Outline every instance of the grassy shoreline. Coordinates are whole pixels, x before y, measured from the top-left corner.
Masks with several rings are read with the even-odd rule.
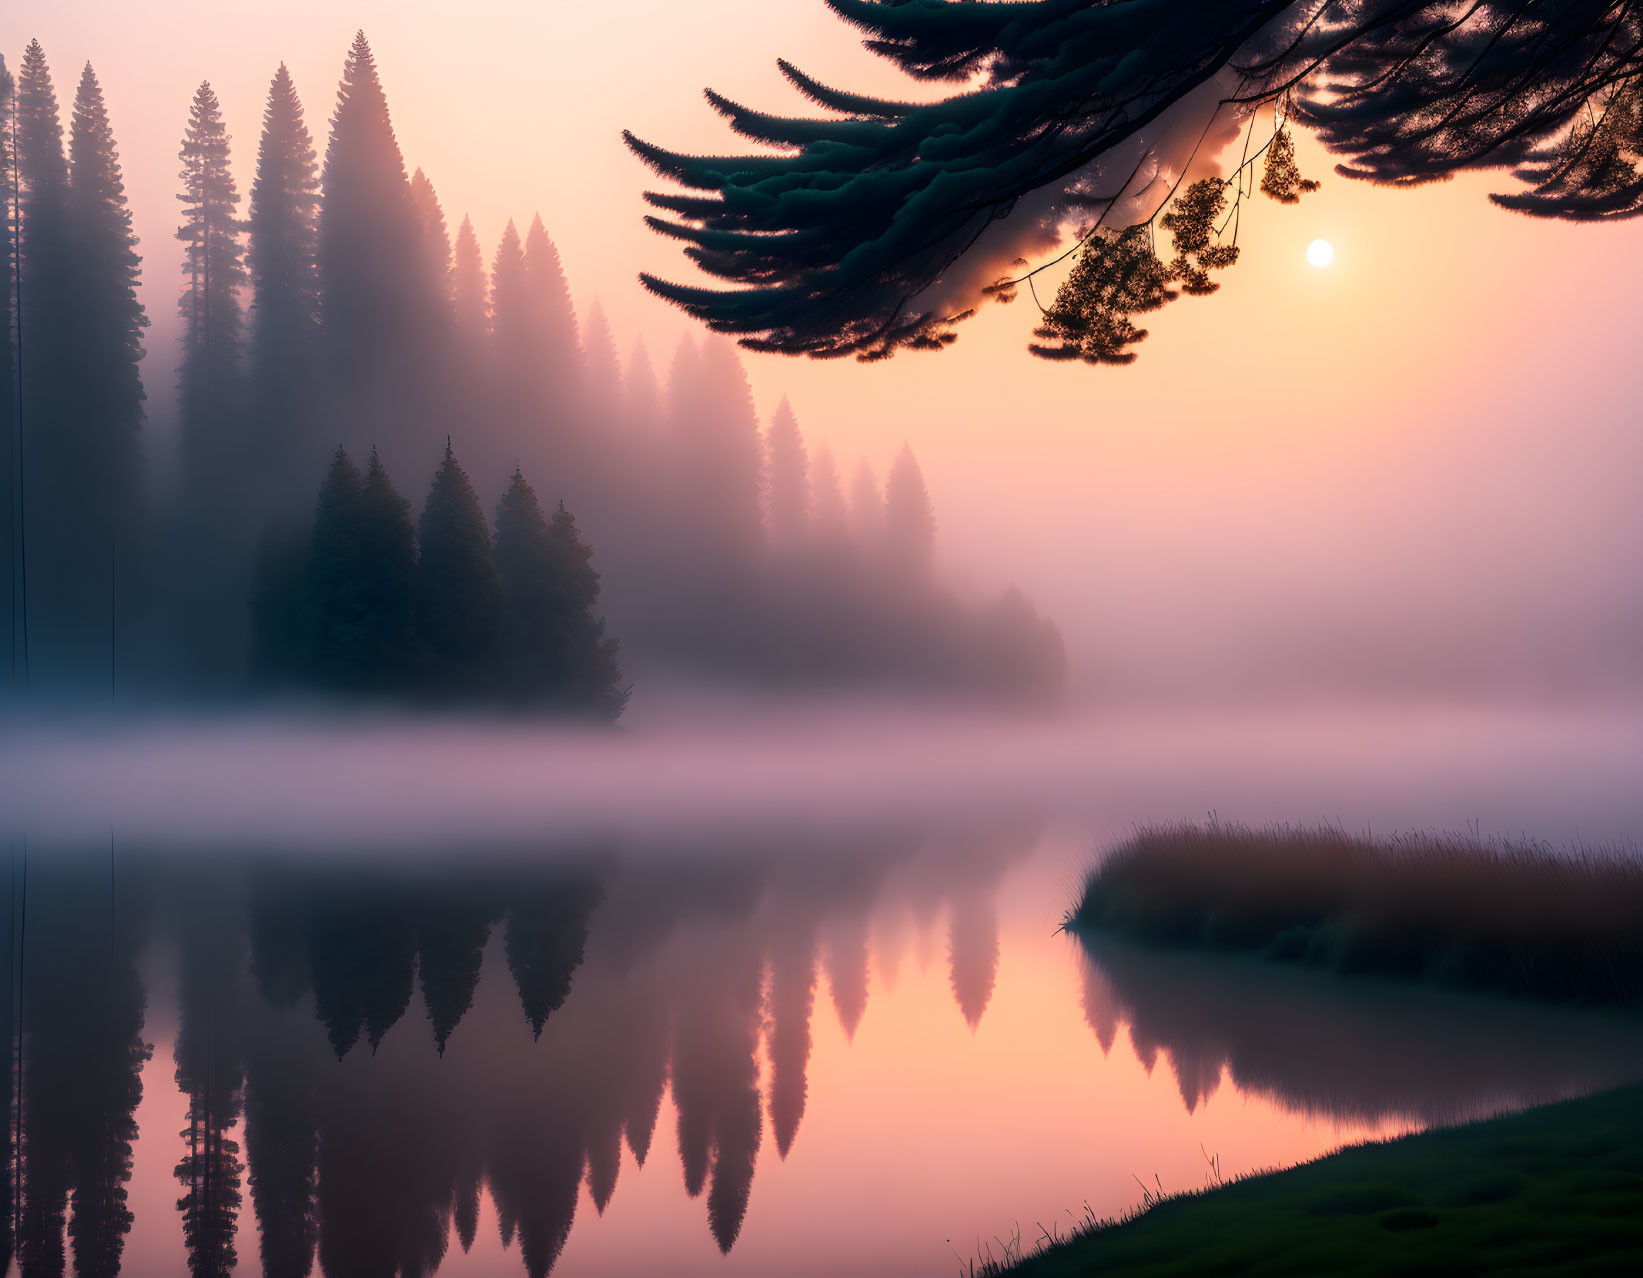
[[[1101,1224],[993,1273],[1018,1278],[1064,1278],[1096,1274],[1143,1278],[1229,1273],[1252,1276],[1406,1274],[1643,1274],[1643,1087],[1635,1086],[1484,1121],[1356,1146],[1285,1171],[1259,1174],[1218,1187],[1167,1198],[1130,1219]]]
[[[1605,853],[1556,856],[1541,846],[1493,846],[1476,840],[1415,835],[1379,842],[1330,829],[1182,825],[1141,830],[1096,866],[1066,924],[1095,964],[1112,942],[1150,947],[1161,962],[1176,955],[1233,956],[1277,973],[1287,966],[1581,1006],[1606,1006],[1628,1021],[1643,997],[1643,862]],[[1157,1201],[1133,1217],[1098,1223],[994,1273],[1033,1278],[1095,1274],[1161,1278],[1166,1275],[1643,1274],[1643,1086],[1634,1086],[1348,1149],[1307,1164]],[[1173,1014],[1195,991],[1178,983],[1173,996],[1154,1000]],[[1376,984],[1357,980],[1340,989],[1360,991]]]
[[[1643,1000],[1643,860],[1604,853],[1553,855],[1538,845],[1496,846],[1469,839],[1417,835],[1379,842],[1327,827],[1254,830],[1239,826],[1191,824],[1144,829],[1108,854],[1091,874],[1066,926],[1075,935],[1106,934],[1173,948],[1239,951],[1343,974],[1367,974],[1575,1004],[1633,1005]]]

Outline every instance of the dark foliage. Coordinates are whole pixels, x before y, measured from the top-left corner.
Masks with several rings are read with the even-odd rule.
[[[363,477],[345,450],[339,448],[318,498],[309,538],[270,534],[259,557],[252,599],[256,669],[265,683],[329,688],[338,692],[544,704],[597,718],[615,719],[628,696],[617,661],[618,645],[596,612],[600,579],[573,518],[561,507],[550,522],[519,471],[498,508],[496,552],[471,483],[450,449],[434,480],[417,529],[412,528],[409,504],[398,492],[375,450]]]
[[[561,503],[550,525],[531,486],[517,469],[498,507],[494,558],[502,594],[501,654],[507,685],[516,696],[547,701],[598,717],[616,718],[627,698],[617,661],[618,641],[605,634],[605,622],[596,613],[600,575],[591,567],[591,550],[583,542],[573,518]]]
[[[247,263],[252,284],[250,363],[251,413],[247,461],[268,478],[264,505],[286,516],[311,495],[310,465],[317,471],[324,461],[313,427],[319,396],[319,289],[315,254],[319,180],[314,148],[292,78],[282,63],[270,86],[249,205]]]
[[[682,244],[695,266],[731,287],[670,283],[646,273],[643,283],[719,332],[738,334],[749,348],[822,356],[881,357],[898,348],[941,348],[991,284],[986,265],[1004,246],[1036,243],[1092,206],[1107,211],[1127,192],[1136,147],[1144,154],[1170,122],[1294,99],[1294,117],[1315,129],[1346,175],[1398,186],[1433,181],[1472,167],[1509,167],[1531,190],[1499,201],[1531,213],[1585,219],[1632,215],[1643,210],[1632,101],[1643,62],[1643,7],[1631,0],[1481,0],[1458,9],[1444,0],[1345,0],[1321,6],[1286,0],[1192,0],[1182,3],[1047,0],[1032,4],[828,0],[831,8],[865,35],[864,44],[916,80],[960,82],[960,92],[928,103],[885,100],[824,86],[782,61],[784,75],[827,115],[800,119],[755,111],[707,92],[734,131],[770,149],[755,155],[697,156],[668,151],[628,135],[629,145],[673,190],[649,194],[651,227]]]
[[[418,527],[419,555],[416,562],[416,625],[430,686],[456,693],[475,693],[483,690],[493,677],[502,639],[502,587],[492,553],[490,535],[476,492],[447,443],[444,460],[434,479]]]
[[[191,679],[218,683],[243,677],[239,667],[246,649],[246,589],[255,515],[238,497],[231,478],[252,460],[245,439],[245,368],[240,293],[246,280],[237,190],[230,166],[230,147],[219,103],[208,82],[195,93],[181,150],[183,220],[177,235],[185,247],[185,285],[179,305],[184,327],[179,392],[182,492],[166,564],[175,579],[169,583],[173,629],[168,647],[182,659]]]
[[[1643,874],[1633,859],[1587,855],[1558,856],[1538,847],[1495,847],[1472,840],[1413,835],[1382,843],[1330,828],[1251,830],[1239,826],[1184,826],[1144,830],[1108,855],[1090,877],[1067,926],[1074,931],[1109,931],[1157,944],[1255,951],[1277,962],[1303,963],[1347,973],[1375,974],[1551,1000],[1631,1004],[1643,996]]]

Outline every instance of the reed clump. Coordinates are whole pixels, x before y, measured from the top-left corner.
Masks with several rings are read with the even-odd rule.
[[[1629,1004],[1643,1003],[1643,858],[1616,848],[1557,850],[1540,843],[1488,842],[1471,836],[1415,834],[1375,840],[1332,827],[1267,827],[1188,823],[1144,828],[1110,852],[1091,873],[1066,925],[1073,932],[1109,932],[1154,945],[1253,952],[1275,961],[1572,1003]]]

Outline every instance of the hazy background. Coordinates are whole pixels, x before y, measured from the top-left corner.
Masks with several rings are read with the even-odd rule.
[[[952,575],[990,585],[1011,575],[1064,629],[1074,689],[1101,696],[1264,698],[1280,693],[1602,696],[1643,683],[1643,587],[1635,567],[1643,533],[1643,432],[1637,428],[1643,227],[1542,224],[1490,208],[1491,175],[1415,192],[1387,192],[1335,179],[1315,147],[1302,140],[1301,167],[1326,185],[1293,209],[1258,199],[1242,219],[1243,258],[1214,299],[1187,299],[1152,318],[1139,363],[1125,370],[1042,364],[1024,352],[1034,318],[1030,297],[982,313],[947,355],[905,355],[876,366],[746,357],[761,414],[789,393],[812,448],[827,440],[842,459],[865,453],[881,475],[905,440],[919,453],[941,521],[940,551]],[[697,4],[434,3],[430,0],[209,4],[192,1],[13,0],[0,20],[0,43],[13,67],[29,37],[42,40],[63,96],[86,58],[96,65],[109,101],[144,255],[152,457],[170,423],[178,324],[177,151],[192,90],[208,77],[222,99],[246,192],[268,79],[284,59],[321,139],[349,40],[358,26],[370,35],[408,166],[428,172],[453,227],[468,213],[489,256],[507,219],[540,211],[565,263],[579,312],[600,299],[625,353],[640,339],[663,369],[686,323],[635,283],[641,266],[678,279],[684,259],[640,223],[646,174],[620,143],[621,127],[678,150],[741,149],[699,94],[704,84],[768,110],[807,110],[774,68],[780,54],[827,82],[906,97],[918,91],[865,52],[818,0],[704,0]],[[1308,268],[1303,248],[1319,236],[1337,246],[1332,270]]]

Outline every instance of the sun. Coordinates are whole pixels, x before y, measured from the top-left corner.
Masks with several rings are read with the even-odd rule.
[[[1327,268],[1332,264],[1334,256],[1334,248],[1330,241],[1321,238],[1313,241],[1307,246],[1306,257],[1310,265],[1316,268]]]

